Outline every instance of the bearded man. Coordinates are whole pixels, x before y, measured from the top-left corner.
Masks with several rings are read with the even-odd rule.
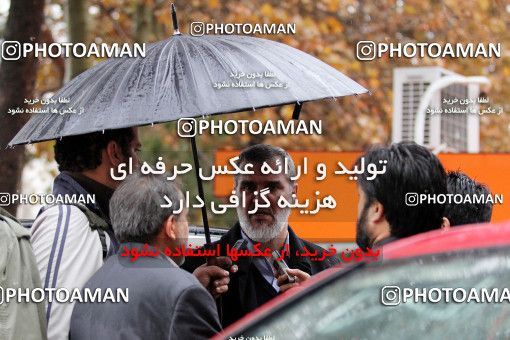
[[[215,249],[219,243],[222,255],[227,255],[227,249],[231,249],[239,240],[244,240],[248,250],[255,251],[254,245],[261,244],[257,246],[262,252],[268,248],[272,251],[286,250],[284,260],[288,266],[287,275],[281,275],[277,272],[273,257],[253,257],[243,256],[236,259],[237,272],[231,276],[228,289],[217,302],[221,311],[223,328],[227,326],[276,296],[308,279],[312,275],[339,263],[337,258],[329,257],[322,261],[311,261],[310,257],[296,256],[305,252],[305,246],[308,251],[321,253],[325,250],[314,244],[299,238],[293,231],[288,223],[290,207],[282,208],[277,203],[282,196],[289,202],[293,203],[297,190],[297,183],[291,178],[297,176],[293,160],[285,150],[269,145],[257,144],[242,151],[237,162],[240,169],[251,163],[253,174],[235,174],[235,191],[240,199],[244,196],[245,205],[237,207],[238,222],[218,241],[212,245]],[[273,169],[287,167],[279,173],[263,174],[262,169],[265,163]],[[186,269],[192,271],[198,263],[194,265],[187,259],[185,265]],[[289,275],[295,282],[289,282]]]
[[[386,161],[386,172],[375,178],[368,179],[369,174],[365,173],[358,176],[357,184],[359,197],[358,204],[358,215],[356,233],[356,242],[361,249],[381,247],[396,240],[432,230],[442,228],[448,228],[450,224],[445,215],[445,205],[435,201],[436,197],[447,195],[447,177],[444,169],[439,159],[427,148],[416,143],[400,142],[388,146],[382,145],[373,146],[357,160],[356,166],[361,166],[362,159],[368,164],[378,164],[382,160]],[[418,201],[422,195],[435,198]]]

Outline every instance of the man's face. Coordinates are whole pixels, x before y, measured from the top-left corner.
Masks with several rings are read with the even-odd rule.
[[[124,154],[126,150],[121,150],[120,145],[116,142],[114,142],[119,151],[121,151],[115,159],[109,158],[112,169],[109,169],[108,174],[110,180],[112,180],[110,184],[111,188],[117,188],[121,182],[116,180],[114,182],[113,179],[123,175],[118,169],[119,164],[123,163],[128,164],[131,157],[132,161],[132,169],[140,169],[140,160],[139,153],[141,150],[141,145],[138,134],[138,128],[134,127],[131,129],[133,133],[133,137],[128,146],[127,151],[128,154]],[[107,156],[107,151],[105,150],[103,155]],[[126,172],[124,172],[124,179],[126,175]],[[113,177],[111,173],[113,169]]]
[[[369,205],[367,205],[367,198],[365,194],[358,184],[358,216],[356,224],[356,242],[360,248],[365,249],[371,246],[370,235],[370,227],[368,224],[368,215]]]
[[[176,237],[176,245],[173,245],[179,247],[184,245],[186,247],[188,243],[189,231],[188,219],[187,218],[188,209],[185,209],[180,215],[176,217],[175,221],[174,230]],[[179,258],[174,260],[179,266],[184,263],[185,257],[183,256]]]
[[[129,145],[129,155],[125,155],[127,156],[125,161],[127,162],[129,157],[132,157],[133,161],[133,167],[135,168],[139,168],[140,166],[140,158],[139,154],[141,150],[141,143],[139,139],[138,130],[137,126],[132,128],[134,136],[132,140]]]
[[[176,234],[180,245],[184,245],[186,246],[188,242],[189,231],[189,227],[187,215],[188,213],[188,209],[186,209],[175,219],[176,227],[175,225],[176,230]]]
[[[281,209],[278,205],[278,199],[283,195],[289,202],[293,202],[292,194],[296,194],[296,186],[290,183],[285,173],[277,174],[262,174],[261,169],[262,164],[254,164],[253,169],[254,175],[240,175],[236,187],[236,193],[239,197],[242,204],[243,191],[246,198],[246,205],[237,207],[238,216],[241,227],[250,239],[257,242],[266,242],[275,238],[288,224],[288,218],[290,214],[290,208]],[[252,215],[247,212],[254,210],[256,200],[261,204],[265,203],[260,194],[256,196],[255,192],[259,193],[266,188],[270,190],[265,196],[271,205],[266,208],[258,208]],[[271,167],[276,169],[276,161],[267,161]]]

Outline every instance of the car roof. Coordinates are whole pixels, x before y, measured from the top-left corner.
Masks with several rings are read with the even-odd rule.
[[[436,230],[416,235],[393,242],[389,243],[383,247],[382,253],[383,259],[393,259],[419,256],[423,255],[481,248],[493,247],[510,245],[510,220],[505,222],[494,224],[489,223],[469,225],[449,228],[445,230]]]
[[[452,227],[448,229],[435,230],[390,242],[383,246],[382,253],[383,261],[421,256],[434,254],[447,253],[472,249],[510,246],[510,220],[500,223],[489,223]],[[364,261],[354,265],[331,268],[315,275],[300,286],[292,289],[280,295],[253,311],[218,334],[212,339],[224,339],[251,325],[273,311],[275,307],[284,302],[289,302],[306,293],[305,291],[319,287],[330,281],[336,280],[338,276],[364,266],[369,261]]]

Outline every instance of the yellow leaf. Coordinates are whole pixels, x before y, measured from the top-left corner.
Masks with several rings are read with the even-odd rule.
[[[329,0],[328,3],[328,10],[332,12],[335,12],[339,10],[340,1],[336,0]]]
[[[272,15],[274,10],[272,6],[270,4],[266,3],[261,7],[261,13],[266,17],[272,17]]]
[[[217,9],[219,6],[219,1],[217,0],[209,0],[209,7],[212,9]]]
[[[333,17],[331,16],[329,16],[326,20],[328,26],[330,27],[330,31],[333,33],[339,33],[343,32],[343,27],[340,22]]]

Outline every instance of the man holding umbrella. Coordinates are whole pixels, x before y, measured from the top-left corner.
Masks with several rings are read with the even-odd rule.
[[[274,266],[274,258],[256,257],[240,257],[237,262],[238,270],[231,278],[228,291],[218,301],[219,307],[222,312],[222,325],[225,327],[276,296],[306,280],[311,276],[340,262],[334,257],[321,261],[311,261],[309,257],[298,257],[296,252],[302,253],[304,249],[321,252],[325,250],[314,244],[299,238],[288,224],[290,208],[280,208],[277,202],[282,196],[291,203],[293,194],[297,193],[297,183],[290,179],[296,175],[296,169],[293,160],[285,150],[269,145],[259,144],[247,148],[240,153],[238,165],[241,169],[247,164],[253,164],[254,175],[235,175],[235,189],[238,196],[246,195],[246,205],[237,207],[238,221],[221,239],[211,246],[215,247],[219,243],[222,256],[227,254],[227,248],[231,248],[240,240],[245,240],[247,249],[253,250],[254,244],[261,243],[260,250],[268,248],[279,251],[288,246],[289,251],[284,259],[288,266],[287,275],[282,275],[278,274]],[[252,215],[248,212],[254,210],[256,194],[267,188],[270,193],[266,196],[270,204],[270,208],[258,208]],[[276,164],[288,164],[288,168],[285,173],[262,175],[261,168],[264,162],[276,169]],[[190,271],[206,260],[198,258],[188,258],[183,267]],[[294,277],[295,282],[288,282],[288,275]]]
[[[94,195],[95,202],[87,205],[70,205],[60,204],[43,208],[34,222],[31,231],[31,241],[42,283],[44,288],[81,288],[94,272],[101,267],[106,257],[116,252],[118,245],[110,225],[108,205],[114,190],[120,183],[111,178],[109,169],[116,168],[121,163],[125,162],[131,157],[136,165],[139,161],[137,154],[141,147],[136,128],[128,128],[66,137],[56,141],[54,150],[60,173],[55,179],[53,185],[53,194],[70,196],[75,195]],[[58,303],[54,301],[47,304],[46,313],[49,339],[66,339],[69,331],[69,323],[74,303]]]

